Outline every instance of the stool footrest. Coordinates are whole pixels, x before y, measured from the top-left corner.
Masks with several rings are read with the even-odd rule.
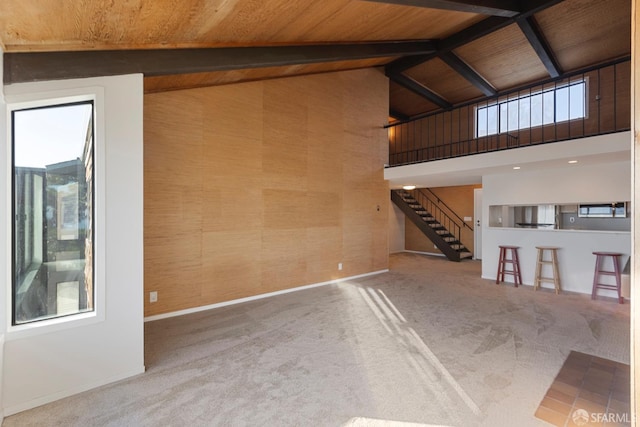
[[[617,273],[613,271],[605,271],[599,270],[598,273],[600,275],[617,276]]]
[[[596,288],[599,289],[605,289],[616,290],[619,288],[615,285],[605,284],[596,284]]]

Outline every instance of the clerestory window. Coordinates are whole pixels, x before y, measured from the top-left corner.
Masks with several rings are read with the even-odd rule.
[[[481,137],[536,127],[585,118],[587,116],[586,103],[587,84],[586,80],[578,80],[568,84],[520,96],[499,101],[492,104],[476,107],[476,137]]]

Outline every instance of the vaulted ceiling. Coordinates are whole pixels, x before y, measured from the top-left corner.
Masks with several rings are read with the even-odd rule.
[[[3,0],[0,4],[0,42],[5,52],[5,83],[141,72],[145,73],[145,91],[153,92],[378,66],[390,79],[390,114],[401,119],[439,110],[550,78],[560,78],[566,73],[631,55],[631,0],[479,0],[183,0],[179,2],[151,0]]]

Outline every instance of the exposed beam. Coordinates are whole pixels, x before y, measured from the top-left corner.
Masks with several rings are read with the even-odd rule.
[[[429,89],[416,81],[402,74],[386,74],[391,80],[409,90],[419,95],[442,108],[447,109],[452,107],[453,105],[439,95]]]
[[[515,17],[508,18],[496,16],[492,16],[481,21],[461,31],[441,40],[437,44],[437,51],[431,54],[426,54],[413,57],[401,58],[392,62],[386,66],[386,72],[398,73],[435,58],[441,54],[455,49],[482,37],[506,27],[516,22],[516,18],[520,19],[528,17],[543,10],[553,6],[564,0],[530,0],[522,2],[523,6],[522,12]]]
[[[497,92],[496,97],[503,98],[518,92],[527,91],[530,89],[543,87],[548,84],[552,84],[560,80],[565,80],[575,76],[584,75],[593,71],[620,64],[631,60],[631,56],[624,56],[613,60],[569,72],[565,72],[557,78],[549,78],[520,86]],[[473,105],[477,105],[489,100],[495,99],[495,97],[486,96],[470,100],[455,104],[450,108],[457,109]],[[432,116],[442,113],[441,110],[413,115],[410,117],[410,121]]]
[[[515,19],[500,17],[489,17],[470,26],[461,31],[450,36],[438,42],[438,53],[443,52],[450,51],[479,39],[514,23]]]
[[[427,8],[450,10],[455,11],[497,16],[510,17],[520,14],[519,1],[513,0],[482,0],[474,1],[452,0],[367,0],[369,1]]]
[[[402,72],[437,57],[446,58],[450,52],[457,48],[522,20],[532,16],[536,13],[553,6],[564,0],[530,0],[525,2],[520,2],[523,4],[521,13],[513,17],[492,16],[481,21],[463,30],[437,42],[437,48],[436,52],[427,54],[403,57],[394,61],[386,66],[385,69],[387,76],[402,76]],[[480,79],[477,82],[471,81],[486,94],[485,90],[489,90],[480,82],[485,80],[474,72],[472,74],[462,75],[470,81],[470,77],[474,74]],[[404,87],[417,93],[411,86],[405,86],[402,82],[402,78],[395,81]],[[472,69],[463,63],[466,66],[472,71]],[[421,87],[427,89],[422,84]],[[491,87],[494,92],[496,90]]]
[[[406,121],[410,119],[410,116],[407,115],[396,110],[392,108],[390,108],[389,112],[389,116],[394,118],[397,120],[402,121]]]
[[[435,51],[435,44],[428,40],[423,41],[362,43],[344,44],[254,47],[188,49],[132,50],[46,52],[4,53],[4,84],[13,83],[137,73],[142,73],[147,76],[154,76],[195,73],[305,64],[425,54]]]
[[[440,57],[443,61],[463,77],[470,82],[482,92],[486,96],[495,96],[497,92],[495,88],[465,62],[452,52],[451,51],[440,54]]]
[[[529,16],[529,17],[517,19],[517,23],[547,70],[550,76],[553,78],[559,77],[562,73],[561,69],[554,56],[553,52],[533,16]]]

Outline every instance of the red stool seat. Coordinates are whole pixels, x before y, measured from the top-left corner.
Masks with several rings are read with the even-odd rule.
[[[518,287],[519,284],[522,285],[522,281],[518,253],[518,246],[513,246],[499,245],[500,251],[496,284],[504,281],[505,275],[513,275],[515,287]],[[511,269],[507,269],[507,264],[511,264]],[[511,258],[507,258],[507,252],[508,250]]]
[[[621,294],[621,274],[619,266],[619,259],[622,254],[615,252],[593,252],[596,257],[593,285],[591,298],[595,299],[597,295],[597,289],[603,289],[616,290],[618,295],[618,300],[621,305],[624,300]],[[600,276],[613,276],[615,279],[615,285],[611,284],[606,284],[600,283]],[[608,257],[611,259],[613,264],[613,271],[609,270],[605,270],[603,265]]]

